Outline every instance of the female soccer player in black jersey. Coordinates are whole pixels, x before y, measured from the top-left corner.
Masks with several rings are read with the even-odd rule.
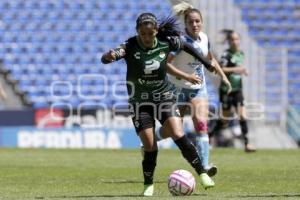
[[[133,115],[132,119],[137,133],[144,147],[144,157],[142,164],[144,179],[144,187],[143,196],[152,196],[154,191],[153,182],[154,171],[156,163],[158,149],[156,140],[154,134],[155,119],[158,119],[162,125],[168,128],[172,133],[171,137],[179,148],[183,156],[191,165],[199,175],[202,186],[206,189],[214,186],[213,180],[207,175],[195,148],[184,134],[182,124],[177,106],[172,84],[168,81],[167,72],[167,55],[172,51],[182,49],[194,56],[202,62],[208,70],[219,72],[221,69],[214,65],[208,60],[204,58],[190,45],[180,40],[179,34],[175,26],[175,21],[171,18],[167,19],[159,25],[155,16],[151,13],[143,13],[138,18],[136,22],[136,27],[137,35],[129,39],[117,48],[102,55],[102,63],[109,63],[124,58],[127,65],[127,86],[129,98],[129,104],[133,111]],[[190,82],[197,82],[202,81],[195,77]],[[183,77],[181,72],[178,72],[178,76]]]
[[[231,108],[234,107],[234,111],[238,114],[241,129],[245,147],[244,147],[246,152],[254,152],[255,148],[249,144],[249,140],[247,135],[248,131],[248,127],[246,119],[246,110],[244,105],[244,101],[242,81],[242,76],[248,76],[248,71],[244,64],[245,55],[244,54],[240,47],[240,38],[239,34],[232,30],[223,30],[222,32],[225,34],[229,47],[228,49],[224,51],[221,57],[220,64],[224,72],[227,76],[231,84],[232,88],[230,93],[227,92],[227,86],[221,83],[219,90],[220,101],[222,108],[222,115],[224,116],[219,119],[215,128],[211,135],[217,134],[217,132],[228,125],[228,120],[225,119],[231,116]]]

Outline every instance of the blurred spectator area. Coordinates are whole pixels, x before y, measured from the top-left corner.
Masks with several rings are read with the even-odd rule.
[[[250,35],[255,38],[258,44],[266,49],[271,48],[283,48],[287,50],[288,94],[288,99],[290,104],[295,105],[300,105],[300,27],[300,0],[234,0],[242,12],[243,21],[248,25]],[[266,69],[268,74],[270,74],[269,79],[276,80],[276,77],[272,77],[274,73],[271,72],[278,71],[280,63],[274,59],[274,51],[266,53],[271,56],[266,56]],[[276,96],[276,91],[272,91],[268,90],[267,95],[272,96]],[[270,87],[276,83],[276,81],[271,82],[270,80],[265,80],[270,82]]]
[[[125,81],[126,68],[123,60],[109,65],[101,65],[100,58],[103,52],[117,46],[135,33],[135,19],[142,12],[154,12],[159,18],[171,14],[171,6],[168,0],[139,1],[135,0],[116,0],[112,1],[104,0],[76,0],[72,1],[66,0],[45,0],[41,1],[35,0],[1,0],[0,5],[0,57],[2,61],[1,69],[8,81],[14,85],[15,91],[19,94],[26,105],[36,108],[45,108],[54,103],[62,108],[68,104],[75,107],[83,103],[90,105],[104,104],[111,108],[114,103],[126,103],[126,90],[125,86],[117,87],[120,81]],[[299,45],[300,37],[300,0],[233,0],[241,11],[243,22],[248,25],[249,34],[253,37],[262,48],[287,48],[288,79],[288,100],[291,105],[300,105],[300,75],[300,49]],[[268,75],[265,81],[267,85],[266,96],[266,102],[274,102],[279,94],[277,89],[281,84],[276,82],[280,68],[278,57],[272,52],[266,54],[266,71]],[[218,100],[211,84],[208,84],[210,93],[214,100]],[[125,98],[115,98],[114,93],[125,95]],[[98,76],[92,75],[105,75],[105,79]],[[206,23],[210,24],[209,17]],[[114,83],[117,89],[113,90]]]
[[[59,0],[55,1],[49,0],[0,0],[0,57],[3,61],[1,68],[7,79],[13,85],[16,92],[22,99],[25,105],[36,108],[47,108],[54,104],[58,107],[76,107],[82,104],[93,109],[100,105],[104,105],[110,108],[116,103],[125,105],[127,101],[127,91],[124,85],[126,70],[125,62],[121,61],[108,65],[101,64],[100,59],[103,52],[116,47],[129,37],[135,35],[135,19],[142,12],[153,12],[159,17],[166,16],[171,13],[171,6],[167,0],[154,0],[150,1],[144,0],[112,0]],[[122,97],[116,99],[116,95]]]

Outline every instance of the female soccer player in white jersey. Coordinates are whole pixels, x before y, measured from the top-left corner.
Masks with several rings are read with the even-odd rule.
[[[209,142],[207,121],[208,117],[208,95],[207,91],[203,65],[194,57],[182,51],[178,51],[168,55],[168,65],[173,66],[168,68],[168,73],[172,75],[168,78],[178,89],[178,97],[177,101],[179,105],[181,117],[184,117],[186,109],[190,107],[192,117],[196,134],[195,145],[202,160],[204,166],[207,171],[208,175],[213,176],[217,173],[217,168],[214,166],[209,166]],[[177,12],[184,15],[185,33],[182,37],[182,40],[190,44],[200,52],[203,56],[208,58],[220,68],[217,61],[213,56],[210,50],[210,44],[207,35],[202,30],[203,20],[200,10],[193,8],[189,4],[183,3],[184,8]],[[187,80],[177,76],[172,76],[175,74],[172,70],[174,66],[181,71],[185,72],[187,74],[199,77],[202,79],[202,83],[194,84]],[[231,88],[230,83],[221,69],[219,74],[224,84]],[[168,130],[161,128],[157,135],[161,135],[162,138],[166,137],[166,133]],[[176,6],[180,8],[180,5]]]

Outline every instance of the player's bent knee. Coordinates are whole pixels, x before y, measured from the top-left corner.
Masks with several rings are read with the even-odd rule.
[[[169,136],[174,140],[175,140],[179,139],[184,136],[184,133],[180,131],[176,131],[174,132]]]

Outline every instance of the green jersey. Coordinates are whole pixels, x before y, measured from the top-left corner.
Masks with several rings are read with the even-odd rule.
[[[126,76],[129,99],[129,103],[138,102],[152,102],[159,101],[165,98],[168,98],[173,95],[173,86],[168,80],[166,66],[167,61],[167,57],[170,51],[179,50],[181,47],[180,39],[173,38],[169,41],[160,41],[156,38],[153,48],[145,48],[139,40],[140,39],[136,36],[129,39],[118,48],[122,50],[122,55],[118,58],[124,58],[126,62],[127,66],[127,76]]]
[[[232,52],[232,50],[228,49],[223,53],[220,62],[221,67],[237,67],[243,64],[244,62],[245,56],[243,52],[242,51],[238,52]],[[231,73],[226,75],[231,84],[232,88],[232,92],[238,91],[242,90],[242,75],[240,74]],[[227,92],[227,86],[222,82],[220,87],[221,91],[226,92]]]

